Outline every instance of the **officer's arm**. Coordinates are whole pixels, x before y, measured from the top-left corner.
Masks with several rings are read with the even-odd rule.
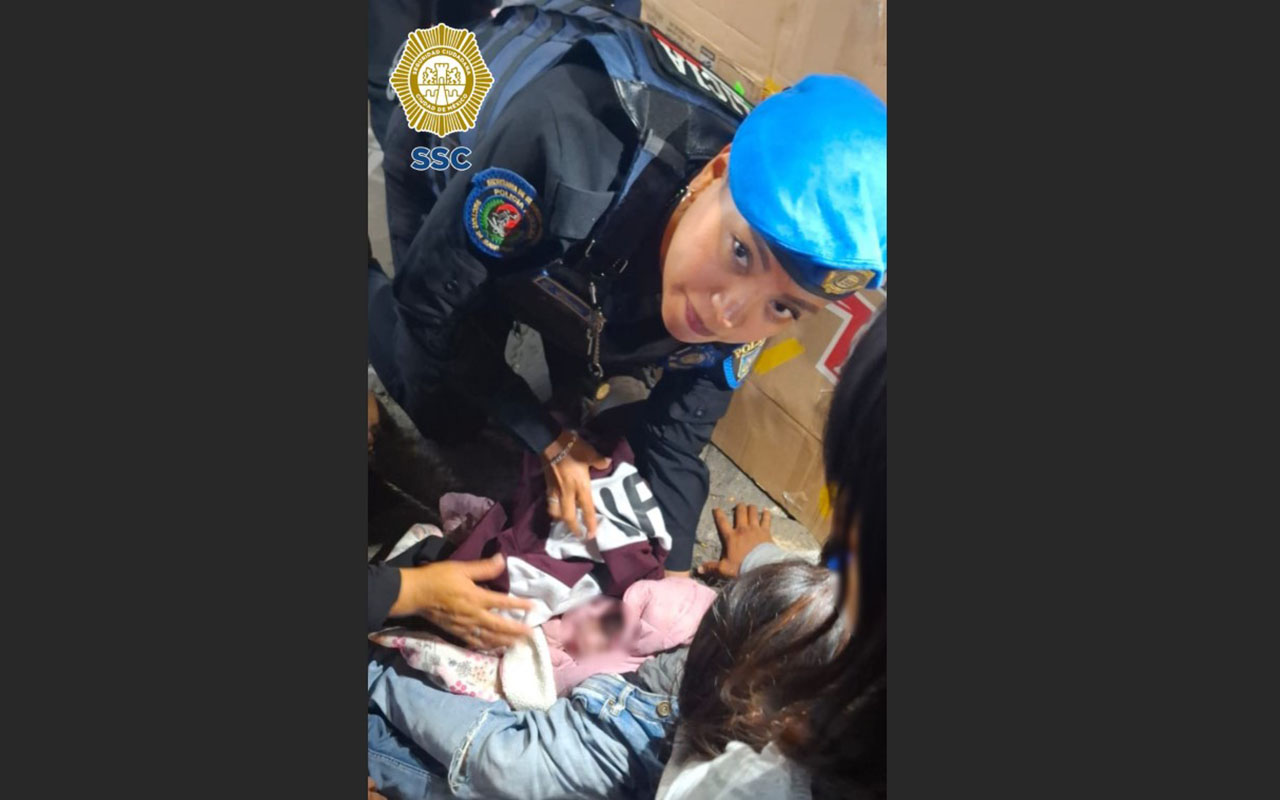
[[[452,387],[495,419],[533,451],[544,450],[561,431],[525,382],[508,367],[504,357],[506,335],[501,326],[485,325],[475,312],[492,301],[486,285],[492,275],[549,260],[556,255],[558,243],[545,233],[507,253],[483,253],[467,229],[471,223],[468,199],[480,174],[491,166],[511,171],[529,184],[537,195],[532,208],[525,209],[520,229],[544,221],[553,213],[548,195],[555,195],[550,165],[558,159],[563,130],[557,130],[556,113],[546,105],[531,113],[528,103],[515,103],[494,123],[471,156],[471,169],[454,174],[409,247],[406,267],[397,271],[394,293],[412,343],[410,357],[399,357],[410,406],[414,405],[414,396],[435,390],[446,377]]]
[[[732,393],[712,370],[693,370],[668,370],[657,384],[645,404],[640,426],[632,435],[642,440],[642,445],[634,448],[637,453],[636,467],[653,492],[673,540],[673,545],[664,566],[671,571],[690,570],[698,520],[709,493],[709,472],[700,454],[710,440],[716,422],[726,413]]]
[[[384,625],[400,592],[401,578],[399,569],[381,564],[369,564],[368,569],[367,628],[369,632],[376,631]]]

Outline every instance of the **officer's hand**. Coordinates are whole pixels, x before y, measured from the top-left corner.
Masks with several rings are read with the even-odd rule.
[[[490,609],[531,609],[533,604],[530,600],[490,591],[477,586],[475,582],[490,580],[502,574],[505,569],[504,557],[500,553],[488,559],[468,562],[444,561],[417,567],[401,569],[401,589],[389,615],[394,616],[420,615],[475,649],[488,650],[510,645],[520,637],[531,632],[527,626],[494,613]]]
[[[768,510],[758,511],[754,505],[738,504],[734,510],[734,520],[731,525],[726,514],[722,509],[713,509],[713,517],[722,545],[721,560],[704,562],[697,570],[699,575],[717,575],[727,578],[737,577],[743,560],[756,546],[773,541],[770,534],[771,515]]]
[[[581,509],[586,526],[587,539],[595,538],[597,520],[591,493],[589,468],[607,469],[611,462],[610,458],[601,456],[590,444],[580,439],[574,442],[567,456],[556,464],[545,464],[560,453],[573,436],[571,432],[565,431],[543,453],[547,492],[548,512],[552,518],[564,521],[570,531],[577,535],[582,534],[578,521],[578,510]]]

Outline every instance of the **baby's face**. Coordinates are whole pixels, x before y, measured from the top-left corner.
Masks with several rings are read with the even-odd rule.
[[[621,608],[616,605],[601,610],[600,614],[582,614],[574,622],[573,649],[578,657],[609,650],[615,643],[621,632],[623,621]]]

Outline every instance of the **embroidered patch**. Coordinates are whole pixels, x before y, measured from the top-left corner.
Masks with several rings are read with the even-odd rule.
[[[472,187],[463,208],[463,224],[472,243],[483,253],[492,257],[501,258],[515,255],[540,241],[542,233],[541,213],[536,203],[538,193],[524,178],[509,170],[498,168],[489,168],[472,177]]]
[[[751,368],[762,351],[765,340],[759,340],[736,347],[724,361],[724,374],[729,387],[734,389],[738,388],[750,372]]]
[[[850,294],[867,286],[875,275],[874,271],[868,270],[831,270],[827,274],[821,285],[822,290],[829,295],[841,295]]]

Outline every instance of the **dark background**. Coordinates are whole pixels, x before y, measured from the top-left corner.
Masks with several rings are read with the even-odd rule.
[[[1269,45],[1243,43],[1251,25],[1236,25],[1226,42],[1199,16],[999,4],[897,7],[893,30],[894,388],[892,400],[894,699],[890,720],[891,781],[898,797],[1240,797],[1273,794],[1274,778],[1248,776],[1274,742],[1273,561],[1243,549],[1273,542],[1274,328],[1261,282],[1274,274],[1268,194],[1246,146],[1268,104],[1231,96]],[[8,542],[4,563],[9,751],[6,775],[30,787],[18,796],[354,798],[364,785],[364,437],[366,9],[363,4],[223,4],[14,8],[7,28],[5,345]],[[1209,64],[1230,64],[1230,78],[1210,79]]]

